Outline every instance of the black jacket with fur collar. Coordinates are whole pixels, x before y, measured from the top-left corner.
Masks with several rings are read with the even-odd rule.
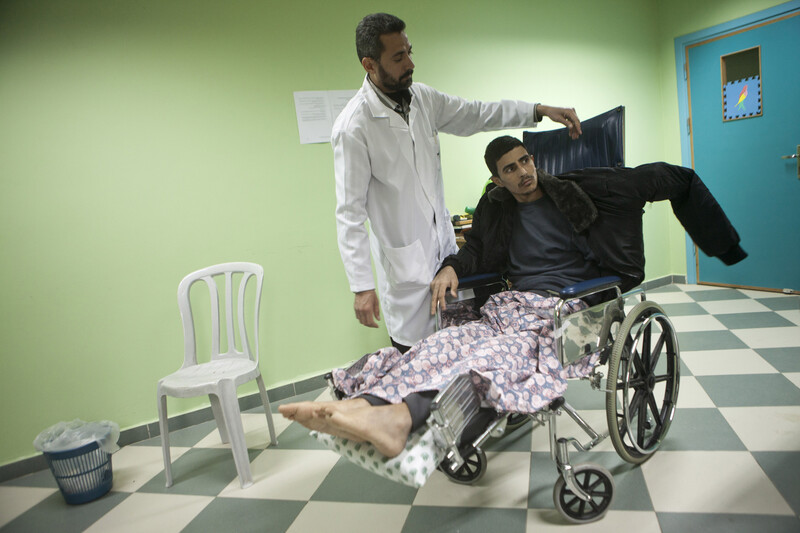
[[[539,185],[569,221],[576,232],[585,234],[596,257],[603,275],[618,275],[623,279],[622,290],[626,291],[643,282],[645,261],[642,228],[643,207],[646,202],[670,200],[674,213],[694,241],[707,255],[718,257],[728,265],[741,261],[747,255],[740,247],[738,234],[715,199],[692,169],[661,163],[654,163],[632,168],[587,168],[555,177],[538,170]],[[516,200],[505,188],[495,187],[482,196],[474,214],[472,228],[466,235],[466,242],[459,252],[446,258],[442,266],[452,266],[460,278],[479,273],[507,271]]]

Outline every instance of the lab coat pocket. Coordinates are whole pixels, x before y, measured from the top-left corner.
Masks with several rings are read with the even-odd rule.
[[[427,142],[427,146],[430,147],[431,153],[430,152],[431,160],[435,165],[435,169],[437,173],[441,171],[441,155],[440,142],[437,134],[435,132],[433,136],[428,137]]]
[[[410,245],[404,247],[394,248],[384,247],[385,262],[384,267],[391,285],[400,288],[408,288],[428,286],[432,280],[432,274],[429,270],[425,252],[420,241],[416,240]]]

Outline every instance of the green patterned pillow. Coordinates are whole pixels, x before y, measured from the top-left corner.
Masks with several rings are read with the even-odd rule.
[[[318,440],[333,451],[341,455],[357,465],[385,478],[417,488],[421,487],[427,480],[441,461],[445,452],[435,444],[432,429],[428,428],[425,432],[418,431],[410,436],[403,452],[393,458],[388,458],[379,452],[370,443],[360,443],[311,430],[310,435]]]

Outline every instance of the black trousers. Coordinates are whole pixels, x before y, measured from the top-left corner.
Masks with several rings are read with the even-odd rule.
[[[390,338],[393,347],[397,348],[401,353],[406,353],[410,348],[410,346],[404,345],[397,342],[394,339]]]
[[[434,390],[432,391],[425,391],[411,394],[402,399],[409,409],[412,421],[411,433],[424,426],[431,413],[431,405],[433,400],[439,391]],[[494,413],[493,409],[483,408],[479,414],[464,430],[461,440],[462,443],[468,442],[479,435],[488,424]],[[373,406],[387,405],[389,402],[377,397],[367,394],[360,396]],[[411,346],[402,345],[391,338],[392,345],[403,353],[407,352]]]
[[[403,401],[408,407],[411,415],[412,423],[411,433],[412,433],[424,425],[430,415],[431,411],[430,407],[433,400],[439,391],[423,391],[425,392],[413,393],[405,397]],[[386,405],[390,403],[377,397],[367,394],[360,396],[374,406]]]
[[[438,391],[424,391],[410,394],[403,399],[410,411],[412,421],[411,434],[426,424],[431,412],[431,403],[438,393]],[[471,442],[476,438],[487,428],[489,423],[495,415],[495,411],[490,408],[481,408],[479,412],[473,420],[465,427],[460,440],[460,445]],[[374,406],[388,405],[390,403],[378,397],[367,394],[359,396]]]

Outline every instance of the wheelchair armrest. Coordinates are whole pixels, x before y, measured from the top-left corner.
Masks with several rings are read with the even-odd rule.
[[[468,307],[461,306],[459,311],[454,314],[458,316],[457,321],[448,321],[448,325],[454,325],[480,318],[478,311],[490,295],[501,291],[508,290],[508,285],[505,279],[499,273],[489,273],[463,277],[458,280],[457,296],[452,296],[449,291],[445,296],[448,305],[459,303],[469,303]],[[437,330],[443,328],[443,315],[442,310],[437,304],[436,319]]]
[[[458,290],[473,288],[499,282],[504,283],[502,276],[498,273],[488,273],[486,274],[481,274],[463,277],[464,278],[459,278],[459,283]]]
[[[566,300],[568,299],[583,298],[589,295],[609,289],[620,286],[622,282],[621,278],[614,276],[608,276],[585,281],[563,288],[559,293],[560,298]]]

